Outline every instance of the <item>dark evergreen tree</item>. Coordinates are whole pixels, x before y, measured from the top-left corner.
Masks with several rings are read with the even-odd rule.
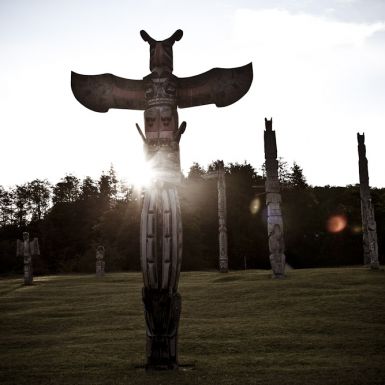
[[[15,208],[15,213],[14,217],[17,224],[19,228],[23,228],[26,226],[28,218],[28,214],[30,211],[30,201],[29,192],[27,184],[17,185],[12,193],[13,197],[13,201]]]
[[[8,191],[1,186],[0,187],[0,219],[1,223],[0,226],[3,227],[12,223],[13,223],[14,216],[13,203],[13,198],[12,191]]]
[[[98,188],[95,182],[91,177],[87,176],[86,176],[82,183],[80,187],[80,193],[79,195],[82,200],[96,199],[97,198],[99,193]]]
[[[107,174],[103,172],[100,178],[98,183],[101,203],[104,209],[108,209],[112,203],[116,200],[117,190],[117,185],[118,183],[115,172],[112,166]]]
[[[47,180],[42,180],[36,179],[27,184],[27,193],[29,198],[30,204],[31,216],[31,220],[41,220],[44,215],[46,214],[50,204],[51,186]]]
[[[72,175],[67,175],[53,187],[53,204],[62,203],[68,203],[75,202],[79,198],[80,192],[79,188],[80,180],[76,177]]]
[[[296,189],[304,189],[308,187],[308,185],[306,181],[306,179],[303,173],[303,169],[295,162],[294,162],[292,167],[291,168],[291,172],[289,176],[289,181],[290,185]]]
[[[264,182],[264,178],[256,173],[253,167],[249,163],[245,162],[243,164],[235,163],[231,163],[226,169],[227,203],[227,218],[229,253],[229,266],[233,269],[245,268],[245,260],[248,268],[264,267],[268,267],[267,234],[265,221],[264,200],[264,196],[259,194],[261,190],[256,190],[255,187],[263,186]],[[259,210],[252,210],[251,205],[259,204]]]
[[[198,179],[199,180],[206,172],[203,167],[196,162],[194,162],[192,166],[190,168],[187,178],[190,181],[194,179]]]
[[[191,167],[187,177],[182,183],[179,189],[183,228],[183,254],[182,269],[187,270],[195,270],[212,268],[216,268],[217,264],[215,239],[217,232],[216,217],[216,186],[215,181],[207,181],[202,178],[206,173],[203,167],[195,162]]]

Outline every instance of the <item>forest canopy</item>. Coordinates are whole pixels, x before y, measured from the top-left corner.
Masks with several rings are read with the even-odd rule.
[[[87,176],[83,180],[68,174],[53,186],[46,180],[36,180],[7,189],[0,186],[0,274],[18,273],[22,271],[23,262],[21,257],[16,257],[16,239],[22,239],[22,231],[29,231],[30,238],[39,237],[41,255],[34,258],[34,271],[38,274],[70,272],[94,272],[96,246],[103,245],[106,250],[106,271],[140,270],[139,252],[139,230],[141,203],[143,190],[139,191],[133,186],[120,183],[112,168],[95,180]],[[309,186],[301,167],[295,163],[290,167],[280,158],[279,163],[279,174],[282,190],[285,249],[287,263],[294,268],[363,264],[362,235],[359,185],[349,185],[344,187],[324,186]],[[266,215],[264,188],[265,179],[263,166],[259,174],[248,162],[232,163],[225,165],[226,178],[228,249],[230,269],[259,268],[269,268]],[[183,255],[182,270],[218,269],[218,243],[217,180],[202,178],[206,173],[216,169],[218,164],[217,160],[205,168],[195,162],[178,188],[181,204],[183,227]],[[385,233],[385,189],[371,189],[377,223],[380,263],[384,263]],[[331,229],[330,222],[339,218],[345,224],[337,231]]]

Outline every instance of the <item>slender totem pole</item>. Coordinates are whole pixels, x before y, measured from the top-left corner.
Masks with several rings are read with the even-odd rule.
[[[32,262],[33,256],[41,255],[40,254],[38,239],[39,238],[35,238],[31,241],[29,241],[29,232],[23,232],[23,240],[17,240],[17,256],[22,256],[24,259],[24,285],[32,285],[33,281],[33,267]]]
[[[105,259],[104,261],[105,255],[105,250],[104,246],[100,245],[99,245],[96,250],[96,276],[99,277],[103,277],[105,274]]]
[[[369,184],[368,163],[366,156],[365,135],[357,133],[358,144],[359,164],[360,191],[363,234],[364,264],[369,265],[371,269],[379,269],[378,249],[376,223],[374,213],[374,209],[372,203]]]
[[[265,185],[268,222],[268,236],[269,242],[270,260],[274,278],[283,278],[285,275],[285,260],[284,249],[283,224],[281,206],[281,201],[280,186],[278,176],[278,172],[277,149],[275,131],[272,130],[272,119],[268,120],[265,117],[265,123],[264,140],[265,150],[266,180]]]
[[[136,126],[144,142],[146,157],[152,168],[155,175],[153,185],[145,193],[141,217],[141,265],[144,280],[143,299],[145,313],[147,341],[147,369],[174,369],[178,367],[177,354],[177,342],[178,328],[181,309],[181,295],[177,292],[182,254],[182,225],[177,187],[181,179],[179,151],[179,142],[186,127],[185,121],[179,127],[177,107],[183,108],[215,103],[217,107],[227,106],[239,100],[248,90],[252,81],[252,64],[232,69],[215,68],[196,76],[185,78],[179,78],[172,74],[173,68],[173,44],[182,38],[184,32],[177,30],[168,40],[156,41],[142,30],[140,35],[150,46],[150,74],[140,80],[130,80],[107,74],[89,76],[72,73],[72,90],[78,101],[86,107],[98,112],[106,112],[110,108],[116,108],[144,110],[144,120],[145,136],[138,125]]]
[[[225,174],[224,165],[223,161],[218,161],[218,170],[210,172],[202,177],[205,179],[217,178],[218,200],[218,211],[219,233],[219,266],[220,272],[224,273],[228,273],[228,253],[227,230],[227,225],[226,218],[227,214],[226,199],[226,193]]]

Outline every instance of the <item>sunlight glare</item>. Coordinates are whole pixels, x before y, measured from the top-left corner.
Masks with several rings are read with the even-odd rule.
[[[154,173],[152,168],[149,162],[147,162],[143,159],[141,159],[137,164],[135,168],[131,169],[131,171],[128,177],[129,184],[130,183],[131,183],[137,188],[145,187],[149,187],[154,178]]]

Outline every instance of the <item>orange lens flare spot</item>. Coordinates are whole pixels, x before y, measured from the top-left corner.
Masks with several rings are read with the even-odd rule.
[[[352,230],[353,233],[358,234],[362,232],[362,227],[357,225],[358,226],[353,226],[351,230]]]
[[[327,230],[332,233],[338,233],[342,231],[346,228],[347,224],[347,220],[345,216],[341,215],[333,215],[328,219],[327,224]]]
[[[260,209],[261,205],[261,202],[259,198],[256,198],[252,200],[250,204],[250,211],[252,214],[256,214]]]

